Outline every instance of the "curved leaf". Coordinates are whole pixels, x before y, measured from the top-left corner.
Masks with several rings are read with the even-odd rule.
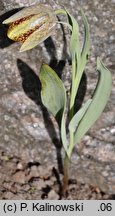
[[[80,56],[77,61],[77,76],[75,78],[76,94],[77,92],[81,78],[85,68],[88,58],[90,46],[90,36],[89,25],[86,17],[82,9],[81,12],[81,13],[84,26],[84,33],[85,31],[84,40],[83,47],[81,53],[79,48],[79,50],[77,49],[76,53],[78,53],[77,56]]]
[[[57,75],[47,64],[43,64],[40,71],[40,80],[42,84],[42,89],[41,93],[42,101],[43,103],[52,114],[56,117],[60,111],[63,112],[65,101],[65,90],[62,82]]]
[[[82,9],[81,12],[81,13],[83,21],[85,34],[84,38],[84,42],[81,54],[81,61],[82,63],[80,68],[81,72],[83,72],[88,58],[90,46],[90,36],[89,25],[87,21],[87,19]]]
[[[99,73],[99,78],[96,89],[95,90],[94,94],[92,98],[92,101],[87,110],[85,114],[81,120],[78,126],[77,131],[75,135],[75,137],[74,142],[77,143],[89,129],[94,123],[98,118],[102,112],[105,107],[106,104],[109,97],[111,91],[112,81],[111,75],[110,71],[106,68],[100,60],[98,57],[97,62],[97,70]]]
[[[44,105],[53,115],[56,119],[61,129],[61,136],[63,145],[65,149],[66,150],[67,150],[67,146],[66,131],[64,115],[64,113],[66,105],[66,93],[65,88],[62,81],[61,80],[57,75],[55,71],[50,67],[46,64],[43,64],[40,71],[40,79],[42,86],[41,95],[42,101]]]
[[[66,11],[67,13],[69,25],[70,25],[72,29],[71,30],[70,46],[70,53],[72,57],[72,59],[75,58],[76,55],[77,61],[77,69],[79,70],[80,63],[81,53],[80,45],[79,36],[79,26],[77,22],[73,16],[68,13],[70,12]]]
[[[69,130],[73,132],[75,132],[80,121],[83,117],[89,106],[92,100],[93,99],[89,99],[78,112],[74,115],[69,124]]]

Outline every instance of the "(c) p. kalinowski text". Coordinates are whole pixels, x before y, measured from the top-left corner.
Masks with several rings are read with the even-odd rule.
[[[37,203],[33,203],[32,206],[32,211],[50,211],[54,212],[55,211],[79,211],[77,212],[83,211],[83,203],[80,204],[78,203],[68,205],[64,204],[60,204],[60,205],[58,204],[56,205],[48,203],[43,204]]]

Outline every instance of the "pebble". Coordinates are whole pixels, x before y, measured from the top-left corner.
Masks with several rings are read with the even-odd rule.
[[[10,120],[10,116],[6,115],[4,115],[4,119],[5,121],[9,121]]]
[[[59,195],[52,189],[48,194],[48,199],[51,200],[59,200]]]
[[[20,161],[17,165],[17,169],[20,170],[24,169],[23,168],[22,162],[21,164]]]
[[[5,134],[4,136],[4,140],[7,142],[8,142],[10,138],[9,137],[9,136]]]
[[[115,128],[113,128],[110,130],[111,134],[115,134]]]

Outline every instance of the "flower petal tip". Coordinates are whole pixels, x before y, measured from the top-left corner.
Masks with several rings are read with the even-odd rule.
[[[23,52],[28,50],[26,48],[25,50],[22,46],[19,51],[19,52]]]
[[[25,44],[23,44],[20,49],[19,52],[23,52],[27,51],[31,49],[30,47],[25,46]]]
[[[7,19],[3,21],[2,24],[8,24]]]

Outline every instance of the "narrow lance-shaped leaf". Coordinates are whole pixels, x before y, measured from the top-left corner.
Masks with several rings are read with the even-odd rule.
[[[81,63],[81,51],[79,37],[79,27],[77,22],[73,16],[69,14],[68,10],[67,13],[69,25],[71,25],[71,29],[70,46],[70,53],[72,60],[72,78],[71,89],[70,104],[69,117],[69,121],[73,116],[74,110],[73,106],[74,107],[75,98],[77,93],[78,88],[81,76],[77,76],[79,75],[79,70]]]
[[[41,95],[42,101],[44,105],[53,115],[56,119],[59,125],[61,130],[61,134],[62,142],[64,146],[65,150],[67,150],[67,144],[66,133],[65,124],[64,113],[66,105],[66,93],[65,88],[62,81],[61,80],[57,75],[55,71],[50,67],[46,64],[43,64],[40,71],[40,79],[42,86]]]
[[[75,144],[78,142],[89,129],[94,123],[98,118],[102,112],[105,107],[106,104],[109,97],[111,91],[112,81],[111,75],[110,71],[106,68],[100,60],[98,57],[97,62],[97,70],[99,73],[99,78],[96,89],[95,90],[94,94],[92,98],[92,101],[87,110],[85,114],[81,120],[78,126],[77,131],[75,135],[75,139],[74,140]]]
[[[87,19],[82,9],[81,12],[81,13],[83,21],[85,34],[84,37],[84,42],[81,54],[81,63],[82,61],[80,69],[81,73],[83,73],[86,63],[88,58],[90,46],[90,36],[89,25],[87,21]]]
[[[79,28],[78,24],[74,18],[73,16],[72,16],[67,12],[69,19],[69,23],[72,27],[72,32],[70,40],[70,53],[72,56],[72,69],[73,67],[72,76],[72,85],[71,94],[72,94],[70,106],[70,120],[73,112],[74,103],[75,99],[79,86],[81,79],[85,66],[87,59],[88,53],[89,55],[90,42],[90,38],[89,27],[86,16],[85,15],[81,9],[81,13],[83,21],[85,34],[84,35],[84,41],[82,50],[80,46],[79,35]]]
[[[81,52],[80,48],[79,33],[79,27],[77,22],[73,16],[68,13],[70,12],[66,11],[67,12],[69,25],[71,25],[72,28],[71,29],[72,33],[71,31],[70,46],[70,53],[72,57],[72,60],[76,55],[77,61],[77,69],[79,69],[80,63]]]
[[[82,51],[80,51],[80,49],[75,52],[81,53],[78,55],[80,56],[79,60],[80,60],[79,64],[77,68],[77,76],[75,78],[76,94],[79,86],[79,84],[81,80],[82,75],[84,71],[86,63],[88,58],[90,46],[90,36],[89,27],[86,16],[85,15],[82,9],[81,11],[82,19],[83,21],[85,34],[84,35],[84,39]]]

